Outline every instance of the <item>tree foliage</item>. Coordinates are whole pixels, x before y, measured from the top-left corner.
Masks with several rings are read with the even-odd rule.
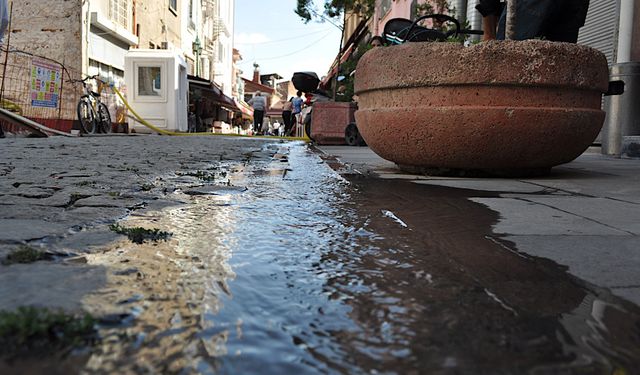
[[[417,4],[415,6],[415,13],[419,16],[430,14],[450,14],[452,10],[449,4],[449,0],[432,0],[434,1]]]
[[[297,5],[295,13],[301,17],[306,23],[315,18],[323,19],[323,17],[334,18],[338,18],[345,12],[354,12],[365,16],[369,16],[373,13],[375,6],[375,0],[324,0],[324,9],[323,13],[316,12],[316,5],[313,0],[297,0]]]

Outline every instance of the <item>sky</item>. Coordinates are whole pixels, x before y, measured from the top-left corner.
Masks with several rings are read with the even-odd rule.
[[[238,49],[243,59],[240,63],[240,67],[243,72],[242,76],[249,79],[253,76],[253,62],[259,63],[261,74],[279,73],[286,80],[290,80],[293,73],[299,71],[312,71],[317,73],[319,77],[324,76],[338,53],[341,34],[340,29],[328,22],[319,23],[313,20],[305,24],[295,12],[296,0],[235,0],[234,48]],[[314,0],[320,9],[324,0]]]

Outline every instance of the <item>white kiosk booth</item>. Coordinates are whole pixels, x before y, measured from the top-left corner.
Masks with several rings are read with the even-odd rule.
[[[188,98],[187,64],[183,58],[172,50],[129,50],[125,56],[125,81],[127,89],[127,100],[135,112],[152,125],[164,130],[186,132],[188,128],[187,120]],[[139,133],[152,133],[152,130],[137,122],[132,120],[129,129]]]

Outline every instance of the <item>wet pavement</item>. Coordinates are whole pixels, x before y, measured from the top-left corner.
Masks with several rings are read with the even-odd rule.
[[[59,355],[44,359],[26,358],[0,364],[1,373],[65,373],[237,373],[560,374],[633,374],[640,365],[640,308],[591,283],[581,280],[553,261],[520,253],[514,243],[493,232],[502,217],[478,200],[497,198],[498,192],[451,188],[355,173],[300,143],[200,137],[176,138],[150,136],[79,139],[4,139],[0,153],[0,220],[7,229],[0,237],[0,248],[6,253],[22,241],[57,254],[57,261],[0,267],[0,310],[33,304],[88,311],[100,318],[98,343],[92,348],[64,357],[64,370]],[[121,226],[154,228],[173,233],[167,241],[135,244],[107,228],[117,221]]]

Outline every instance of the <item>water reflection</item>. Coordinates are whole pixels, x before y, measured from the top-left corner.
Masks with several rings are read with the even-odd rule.
[[[104,343],[89,362],[88,372],[212,373],[471,373],[611,373],[618,369],[634,370],[640,362],[639,310],[599,290],[590,290],[556,266],[507,251],[513,245],[491,237],[490,228],[498,217],[455,190],[355,177],[347,181],[339,177],[303,146],[271,146],[274,158],[225,165],[226,185],[248,188],[194,195],[182,194],[191,184],[187,180],[176,194],[187,204],[132,218],[128,224],[155,227],[175,233],[170,242],[137,246],[125,242],[94,260],[137,269],[135,273],[111,276],[111,293],[106,291],[94,302],[102,306],[116,306],[114,313],[135,314],[128,326],[103,327]]]

